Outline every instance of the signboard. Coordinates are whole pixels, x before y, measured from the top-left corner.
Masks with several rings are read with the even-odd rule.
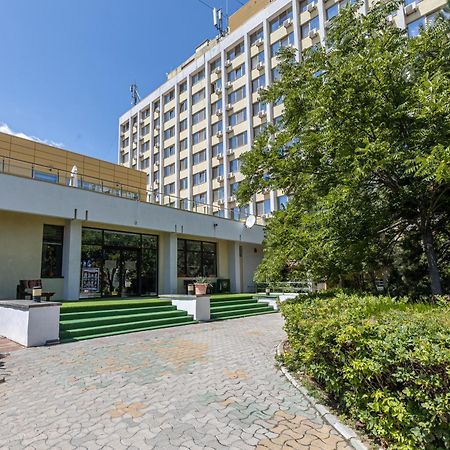
[[[100,268],[82,268],[81,285],[81,290],[87,292],[100,292]]]

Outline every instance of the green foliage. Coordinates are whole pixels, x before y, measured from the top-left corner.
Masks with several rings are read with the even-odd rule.
[[[282,312],[286,320],[285,325],[291,348],[290,353],[285,355],[285,362],[291,370],[304,370],[312,377],[341,405],[356,419],[364,423],[367,430],[392,449],[450,449],[450,304],[444,299],[436,304],[408,304],[405,300],[386,297],[360,296],[338,293],[332,298],[322,296],[300,297],[293,301],[282,304]]]
[[[403,261],[408,252],[401,251],[404,245],[421,249],[426,269],[417,271],[424,278],[427,289],[437,294],[450,287],[442,279],[442,271],[450,264],[449,237],[450,204],[450,21],[437,20],[435,25],[422,31],[419,37],[409,39],[404,31],[386,24],[386,16],[398,7],[398,2],[377,3],[368,15],[359,15],[357,5],[345,7],[333,21],[328,34],[327,48],[318,47],[305,51],[300,62],[293,60],[293,50],[285,49],[281,54],[280,79],[269,88],[264,97],[270,103],[283,96],[285,109],[281,125],[269,125],[255,142],[252,150],[242,156],[245,179],[238,192],[240,202],[244,203],[266,187],[283,190],[290,198],[287,209],[276,214],[268,224],[264,260],[257,274],[257,281],[304,277],[357,280],[362,287],[377,277],[403,279],[404,264],[410,269],[411,261]],[[403,283],[402,288],[414,290],[414,286]]]

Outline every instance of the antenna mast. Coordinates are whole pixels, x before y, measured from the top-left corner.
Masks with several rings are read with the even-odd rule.
[[[219,32],[219,36],[221,37],[225,36],[226,32],[223,21],[223,14],[222,9],[219,9],[213,8],[213,22],[215,27],[218,31]]]
[[[133,106],[137,104],[141,99],[139,94],[138,91],[137,85],[134,83],[130,86],[131,99],[131,103]]]

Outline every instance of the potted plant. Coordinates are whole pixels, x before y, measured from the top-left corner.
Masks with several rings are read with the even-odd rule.
[[[195,280],[194,284],[195,288],[195,295],[200,296],[206,295],[208,287],[212,285],[209,283],[207,278],[203,277],[197,277]]]

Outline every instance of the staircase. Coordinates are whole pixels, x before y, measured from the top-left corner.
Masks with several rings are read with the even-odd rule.
[[[210,306],[211,316],[211,320],[223,320],[244,317],[264,314],[268,314],[276,312],[267,302],[260,302],[251,294],[247,295],[229,295],[231,296],[224,295],[212,297]]]
[[[66,303],[62,305],[60,317],[60,339],[62,343],[135,332],[154,329],[180,326],[197,323],[184,311],[179,311],[169,300],[149,299],[147,300],[103,300],[75,303]]]

